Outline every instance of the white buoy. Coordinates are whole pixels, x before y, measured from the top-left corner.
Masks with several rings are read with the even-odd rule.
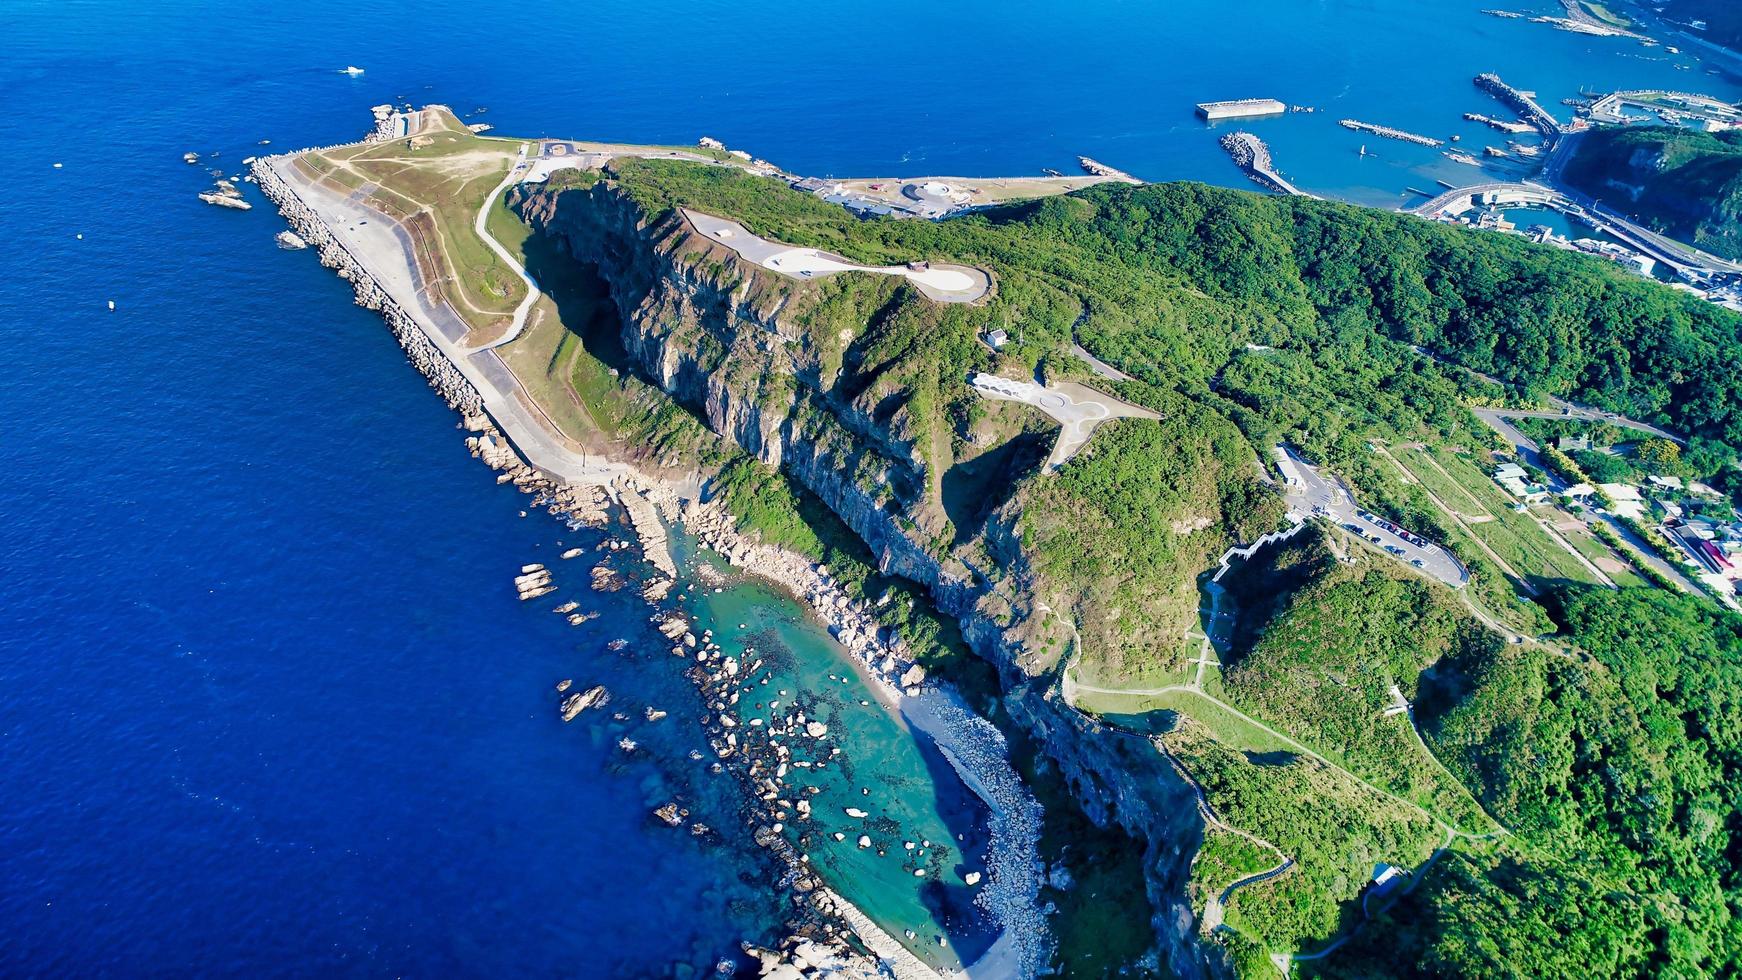
[[[116,303],[112,300],[107,301],[107,307],[110,311],[114,311],[116,308]]]
[[[60,169],[64,166],[61,162],[56,162],[52,164],[54,169]]]
[[[83,237],[82,233],[79,233],[75,235],[77,240],[81,240],[84,238]]]

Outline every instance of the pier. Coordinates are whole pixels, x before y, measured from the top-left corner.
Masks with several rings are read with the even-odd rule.
[[[1262,139],[1249,132],[1237,131],[1228,133],[1221,138],[1220,144],[1229,154],[1235,164],[1255,182],[1267,189],[1291,196],[1317,197],[1298,188],[1280,174],[1274,167],[1268,147]]]
[[[1215,121],[1224,119],[1254,117],[1283,114],[1288,109],[1281,101],[1273,99],[1243,99],[1196,104],[1196,108],[1199,115],[1207,121]]]
[[[1519,113],[1522,118],[1552,142],[1564,131],[1557,120],[1537,103],[1534,98],[1502,81],[1495,73],[1484,73],[1474,78],[1474,84]]]
[[[1443,146],[1445,141],[1394,128],[1350,119],[1342,119],[1339,124],[1346,128],[1383,137],[1433,147]]]
[[[1532,131],[1536,128],[1527,123],[1516,121],[1508,121],[1473,112],[1467,112],[1462,115],[1465,120],[1486,124],[1500,131],[1512,134],[1520,134]]]
[[[1142,181],[1123,171],[1106,165],[1086,156],[1079,156],[1078,160],[1081,167],[1085,172],[1095,176],[1112,178],[1134,184],[1142,184]]]

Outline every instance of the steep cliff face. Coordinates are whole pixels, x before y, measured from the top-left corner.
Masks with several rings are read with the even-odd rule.
[[[1215,950],[1197,942],[1184,888],[1202,831],[1190,791],[1149,741],[1105,729],[1062,703],[1036,640],[1063,627],[1030,593],[1028,562],[1013,532],[1016,504],[1005,505],[978,535],[975,549],[949,551],[909,515],[928,485],[927,456],[904,433],[900,409],[885,410],[894,397],[871,386],[841,385],[843,348],[866,323],[842,325],[838,310],[825,317],[829,285],[791,281],[743,262],[731,250],[695,234],[681,214],[648,215],[607,180],[588,186],[536,188],[520,192],[513,203],[534,229],[557,239],[577,261],[596,264],[622,317],[622,343],[639,371],[749,453],[788,472],[823,500],[877,555],[884,570],[927,586],[941,609],[956,617],[974,650],[998,666],[1007,692],[1006,707],[1057,763],[1087,813],[1100,824],[1115,821],[1146,844],[1145,865],[1160,950],[1174,972],[1187,978],[1222,972]],[[899,298],[892,284],[862,306],[873,313]]]

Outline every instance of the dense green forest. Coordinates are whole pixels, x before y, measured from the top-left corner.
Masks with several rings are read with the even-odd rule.
[[[1742,824],[1734,789],[1742,775],[1742,616],[1713,610],[1690,597],[1643,589],[1612,591],[1561,591],[1554,596],[1555,613],[1580,652],[1574,656],[1542,647],[1474,647],[1444,661],[1427,675],[1418,717],[1432,745],[1518,839],[1495,856],[1460,855],[1435,868],[1423,883],[1323,970],[1332,974],[1361,975],[1374,960],[1401,965],[1411,975],[1553,976],[1734,975],[1742,968],[1742,869],[1735,858]]]
[[[1374,459],[1372,439],[1470,447],[1492,441],[1464,406],[1511,397],[1562,395],[1690,432],[1687,472],[1710,474],[1742,446],[1742,319],[1593,258],[1390,213],[1192,185],[1109,186],[939,222],[853,219],[837,207],[727,168],[619,160],[610,193],[627,192],[659,240],[724,293],[749,285],[716,246],[685,234],[676,205],[737,219],[758,234],[882,264],[924,259],[980,264],[994,273],[997,293],[983,306],[939,306],[890,281],[850,277],[805,285],[759,276],[748,299],[800,331],[793,378],[741,380],[794,405],[792,424],[851,446],[852,478],[941,558],[958,557],[991,575],[1017,573],[1039,602],[1081,631],[1080,656],[1103,676],[1135,677],[1176,651],[1199,614],[1198,576],[1220,550],[1278,525],[1280,499],[1258,476],[1259,462],[1282,439],[1333,467],[1374,503],[1431,535],[1441,530],[1419,494]],[[1459,831],[1468,835],[1342,951],[1309,968],[1352,975],[1414,970],[1422,975],[1713,974],[1742,969],[1735,932],[1737,806],[1724,788],[1742,762],[1742,620],[1654,590],[1547,591],[1528,603],[1479,555],[1463,555],[1476,577],[1469,592],[1531,634],[1561,631],[1554,644],[1503,642],[1447,592],[1386,563],[1339,561],[1322,541],[1291,548],[1288,568],[1237,596],[1246,614],[1217,694],[1317,754],[1240,748],[1210,718],[1181,716],[1167,743],[1228,821],[1299,859],[1298,870],[1240,894],[1228,909],[1237,960],[1262,964],[1249,940],[1287,951],[1330,940],[1360,920],[1358,897],[1375,860],[1417,864]],[[1056,475],[1025,471],[971,510],[938,499],[960,468],[1033,428],[962,383],[974,369],[1090,380],[1163,416],[1112,423]],[[720,483],[772,538],[817,547],[752,469],[739,468]],[[1098,382],[1067,351],[1073,338],[1134,380]],[[1018,339],[997,354],[974,337],[997,326]],[[1384,715],[1398,688],[1414,715]],[[1048,622],[1048,650],[1063,652],[1063,633]],[[1499,387],[1453,365],[1496,376]]]
[[[1655,230],[1692,243],[1716,255],[1734,259],[1742,256],[1742,131],[1713,134],[1667,126],[1647,126],[1616,129],[1603,128],[1581,135],[1563,177],[1574,187],[1644,221]]]

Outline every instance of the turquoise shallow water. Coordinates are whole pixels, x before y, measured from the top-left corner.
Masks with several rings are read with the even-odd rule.
[[[0,5],[7,197],[0,215],[0,321],[10,361],[0,393],[0,973],[525,974],[669,975],[704,968],[742,939],[773,935],[786,913],[762,856],[736,833],[701,841],[650,822],[649,808],[681,795],[714,827],[733,828],[741,794],[687,758],[705,747],[694,691],[648,629],[639,599],[593,595],[559,562],[559,581],[604,617],[579,629],[514,597],[508,581],[520,564],[596,538],[520,512],[527,503],[464,454],[460,432],[381,327],[311,255],[274,249],[271,211],[221,212],[194,200],[211,175],[180,160],[191,149],[233,173],[249,152],[354,139],[383,100],[446,101],[505,132],[684,143],[708,133],[800,171],[822,174],[1008,173],[1070,168],[1081,152],[1153,179],[1196,178],[1245,187],[1191,104],[1261,94],[1321,110],[1256,122],[1284,169],[1312,189],[1391,204],[1456,164],[1404,144],[1368,142],[1335,126],[1340,116],[1489,140],[1460,114],[1494,109],[1468,78],[1491,69],[1555,102],[1585,86],[1669,85],[1742,98],[1737,84],[1658,51],[1480,15],[1485,0],[1256,0],[1250,3],[956,3],[916,11],[861,2],[758,6],[714,0],[566,5],[316,0],[300,4],[14,0]],[[881,883],[897,862],[817,847],[918,933],[962,912],[953,877],[937,897]],[[610,686],[615,706],[562,725],[551,684],[561,678]],[[935,812],[901,819],[941,827],[969,854],[974,822],[946,791]],[[915,781],[937,761],[902,747],[890,773]],[[868,723],[870,754],[913,744]],[[604,650],[617,635],[636,641],[626,656]],[[671,712],[658,724],[638,720],[648,704]],[[782,668],[812,675],[827,658]]]
[[[974,960],[990,942],[989,927],[962,878],[968,871],[985,870],[985,811],[926,736],[913,732],[898,714],[879,700],[861,666],[794,599],[767,583],[734,575],[718,590],[692,585],[679,604],[693,616],[697,630],[712,630],[721,654],[741,665],[740,700],[729,708],[741,742],[763,741],[770,726],[802,718],[828,726],[824,738],[778,737],[791,753],[781,799],[810,801],[811,817],[803,817],[795,807],[780,807],[787,837],[825,881],[933,965],[953,968]],[[710,551],[699,553],[681,535],[678,539],[686,573],[701,561],[724,569]],[[871,838],[870,847],[859,847],[860,836]],[[869,815],[852,817],[849,808]]]

